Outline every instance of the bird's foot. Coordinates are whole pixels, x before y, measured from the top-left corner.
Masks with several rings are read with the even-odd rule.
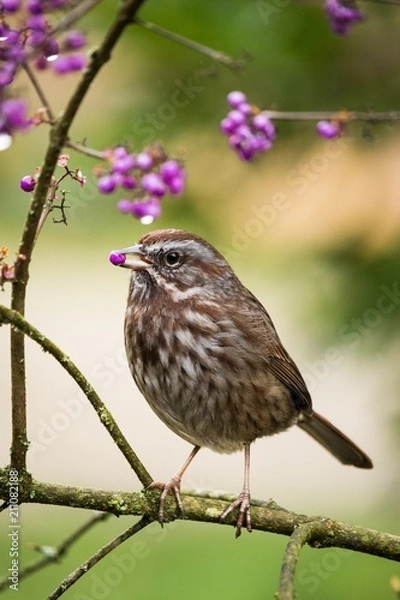
[[[159,507],[158,516],[158,520],[162,527],[164,523],[164,511],[165,501],[169,493],[172,492],[174,496],[176,501],[177,507],[180,513],[183,514],[183,507],[181,498],[180,493],[181,479],[175,476],[173,476],[170,481],[166,483],[158,482],[152,482],[148,487],[148,489],[152,489],[156,488],[162,490]]]
[[[236,527],[235,537],[238,538],[241,534],[241,530],[244,523],[248,532],[251,533],[252,531],[251,523],[250,506],[250,494],[249,490],[243,490],[240,494],[237,500],[231,503],[229,507],[221,514],[220,520],[222,521],[232,512],[239,507],[239,514],[237,522]]]

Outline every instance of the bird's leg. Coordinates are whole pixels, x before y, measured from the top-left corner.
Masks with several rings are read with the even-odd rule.
[[[175,497],[177,506],[181,514],[183,514],[183,507],[180,494],[180,488],[182,476],[200,449],[200,446],[194,446],[190,454],[184,463],[176,473],[172,477],[168,483],[152,482],[149,486],[149,488],[158,488],[162,490],[160,498],[160,502],[158,515],[158,519],[161,525],[163,525],[164,519],[164,507],[166,498],[169,492],[172,491]]]
[[[245,459],[244,468],[244,482],[242,491],[239,495],[238,499],[231,504],[222,514],[220,518],[224,520],[228,514],[237,508],[239,508],[239,514],[236,526],[235,538],[239,537],[241,533],[241,529],[245,520],[247,532],[252,532],[251,524],[250,505],[250,485],[249,481],[250,477],[250,444],[246,443],[244,446]]]

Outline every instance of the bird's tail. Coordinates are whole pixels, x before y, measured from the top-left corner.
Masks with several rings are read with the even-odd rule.
[[[348,464],[361,468],[369,469],[373,467],[371,459],[354,443],[326,419],[314,411],[311,415],[302,414],[302,419],[297,424],[336,457],[340,461],[344,464]]]

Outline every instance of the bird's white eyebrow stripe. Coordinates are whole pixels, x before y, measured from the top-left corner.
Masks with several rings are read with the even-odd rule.
[[[152,252],[157,252],[161,251],[166,252],[170,250],[174,250],[178,249],[183,251],[187,250],[191,248],[195,248],[198,244],[191,240],[171,240],[166,242],[162,241],[150,244],[149,243],[148,250]]]

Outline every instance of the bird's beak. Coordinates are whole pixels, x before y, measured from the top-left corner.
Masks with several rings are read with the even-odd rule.
[[[145,270],[150,266],[151,262],[144,252],[141,244],[137,244],[137,245],[119,250],[115,250],[110,253],[109,259],[112,264],[125,268],[131,269],[135,271],[140,271]]]

